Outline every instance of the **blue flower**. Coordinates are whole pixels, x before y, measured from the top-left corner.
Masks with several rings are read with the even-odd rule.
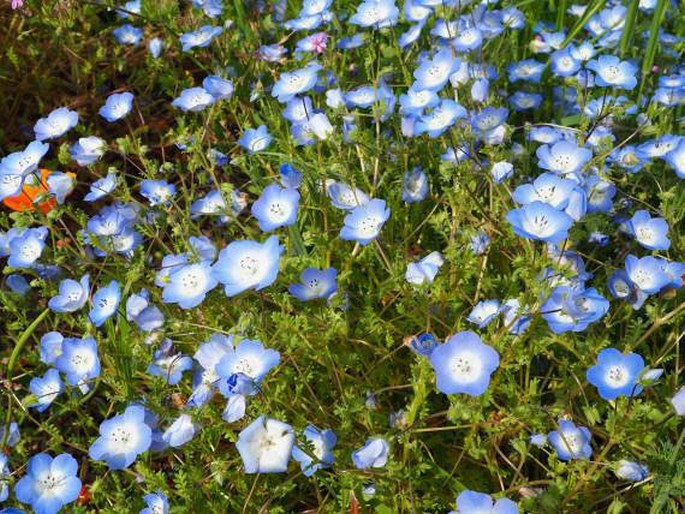
[[[645,293],[650,294],[655,294],[670,283],[670,278],[664,271],[659,260],[655,257],[649,256],[638,258],[632,255],[627,255],[625,262],[626,273],[631,282],[638,288]]]
[[[174,354],[170,339],[166,340],[162,345],[159,350],[155,351],[153,361],[149,366],[147,370],[150,375],[164,378],[169,385],[176,385],[182,378],[184,372],[192,369],[193,365],[192,359],[188,356],[181,353]]]
[[[48,365],[53,365],[58,356],[62,353],[62,346],[64,338],[60,332],[52,331],[42,335],[40,342],[40,358],[42,362]]]
[[[514,169],[512,164],[506,161],[500,161],[495,163],[494,163],[491,169],[491,174],[495,183],[498,184],[511,177],[513,174]]]
[[[434,335],[430,333],[421,333],[417,335],[405,337],[404,344],[416,353],[425,357],[429,357],[438,345],[438,342]]]
[[[9,241],[9,258],[7,264],[12,267],[19,268],[31,268],[40,257],[45,247],[45,240],[48,234],[48,229],[44,227],[30,228],[25,230]]]
[[[121,298],[121,292],[120,287],[117,281],[113,280],[108,285],[97,290],[92,299],[92,303],[93,307],[89,313],[89,318],[97,328],[99,327],[116,312]]]
[[[415,167],[411,170],[406,172],[403,179],[402,199],[404,202],[411,203],[419,202],[425,199],[429,190],[429,186],[427,176],[421,167]]]
[[[299,462],[304,475],[308,477],[313,475],[319,469],[331,467],[335,460],[332,451],[336,444],[337,440],[335,433],[329,429],[321,431],[312,425],[308,425],[303,431],[303,435],[306,440],[306,445],[293,447],[292,454],[293,459]]]
[[[236,447],[243,461],[245,472],[249,474],[258,473],[277,473],[287,471],[288,463],[292,450],[295,437],[292,427],[286,423],[273,419],[260,416],[239,433]]]
[[[194,263],[186,263],[178,265],[170,269],[164,287],[162,294],[162,298],[165,303],[176,303],[183,309],[189,309],[197,306],[204,301],[207,293],[216,287],[218,283],[212,271],[211,264],[212,263],[205,261]]]
[[[601,87],[610,87],[622,89],[631,90],[635,88],[637,84],[637,80],[636,75],[638,67],[628,61],[621,61],[618,57],[611,55],[600,55],[596,60],[592,60],[587,63],[587,68],[596,72],[596,84]]]
[[[8,498],[9,494],[9,490],[8,481],[10,474],[10,470],[8,464],[8,457],[3,452],[0,456],[0,503],[4,502]],[[6,509],[1,509],[0,513],[4,514],[6,513]],[[22,514],[22,511],[17,511]]]
[[[160,328],[164,323],[164,316],[158,307],[149,302],[149,293],[145,288],[138,293],[130,295],[126,303],[126,317],[128,321],[133,321],[141,331],[149,332]]]
[[[37,170],[39,162],[49,150],[49,144],[38,141],[32,141],[23,151],[13,152],[0,160],[0,201],[8,197],[13,197],[21,193],[25,178]]]
[[[455,514],[519,514],[518,506],[511,500],[507,498],[502,498],[496,501],[488,494],[478,492],[466,489],[457,496],[456,501],[457,510]]]
[[[84,197],[84,201],[89,202],[93,202],[106,196],[112,192],[118,186],[118,176],[115,170],[109,170],[106,176],[97,180],[91,184],[89,193]]]
[[[571,48],[567,47],[567,48],[553,52],[551,56],[551,69],[554,74],[560,77],[568,77],[573,75],[580,70],[581,62],[573,56]]]
[[[685,180],[685,138],[681,138],[680,142],[671,151],[666,154],[664,158],[667,163],[674,169],[678,177]]]
[[[217,99],[202,87],[193,87],[182,91],[180,96],[172,101],[172,105],[180,109],[185,112],[200,112],[210,105],[212,105]]]
[[[140,189],[141,195],[147,199],[151,207],[154,207],[158,205],[168,205],[171,199],[176,192],[176,187],[165,180],[157,180],[145,179],[140,182]]]
[[[639,482],[647,479],[649,475],[649,471],[647,467],[636,462],[621,459],[617,463],[614,472],[618,478],[634,482]]]
[[[359,206],[365,206],[369,201],[368,195],[358,188],[353,189],[347,184],[329,179],[326,182],[326,192],[333,206],[339,209],[348,210],[352,210]]]
[[[171,424],[163,434],[162,438],[167,443],[169,447],[175,448],[183,445],[190,441],[196,435],[197,426],[193,423],[190,415],[186,414],[182,414]]]
[[[182,45],[182,51],[187,52],[193,48],[198,47],[203,48],[208,47],[212,40],[223,32],[223,28],[219,26],[203,25],[197,30],[182,34],[179,39]]]
[[[22,276],[18,274],[9,274],[6,279],[6,284],[12,292],[22,296],[26,295],[31,289],[31,287],[27,280]]]
[[[444,258],[440,252],[435,251],[416,262],[408,263],[404,278],[411,284],[420,285],[425,283],[432,284],[439,269],[444,264]]]
[[[589,459],[592,453],[592,449],[590,443],[592,436],[589,430],[585,427],[577,427],[572,421],[563,419],[559,421],[559,429],[551,431],[548,435],[548,439],[556,451],[558,458],[564,461],[568,461],[574,459]]]
[[[493,348],[483,343],[478,335],[470,331],[462,331],[450,336],[445,343],[439,346],[431,353],[430,361],[436,373],[437,389],[446,394],[464,393],[473,396],[480,396],[485,392],[490,380],[490,376],[499,365],[499,355]]]
[[[480,231],[475,234],[471,236],[469,246],[472,252],[476,255],[481,255],[485,252],[491,241],[490,237],[483,231]]]
[[[272,141],[272,137],[268,132],[266,125],[261,125],[256,129],[246,129],[238,142],[240,146],[247,150],[248,154],[253,154],[267,148]]]
[[[592,151],[585,148],[578,147],[575,143],[567,141],[559,141],[551,145],[543,145],[537,149],[536,154],[539,160],[537,165],[559,175],[566,175],[579,173],[592,157]]]
[[[416,80],[412,86],[413,89],[418,90],[440,91],[447,83],[451,74],[460,66],[460,60],[453,56],[451,49],[445,48],[436,53],[432,58],[423,60],[413,74]]]
[[[139,45],[143,37],[143,30],[130,24],[125,24],[113,30],[113,33],[118,43],[124,45],[131,45],[135,46]]]
[[[51,404],[63,391],[64,387],[57,369],[51,368],[46,371],[43,377],[35,377],[30,381],[29,388],[31,394],[35,397],[36,403],[32,406],[39,412],[45,411]]]
[[[148,50],[152,58],[156,59],[160,56],[163,49],[164,44],[162,39],[158,38],[152,38],[148,43]]]
[[[233,241],[220,252],[218,260],[213,266],[212,272],[214,277],[225,286],[226,296],[231,297],[252,288],[260,290],[272,284],[276,279],[278,273],[280,257],[284,247],[279,244],[278,238],[272,235],[263,244],[250,240]]]
[[[205,15],[211,18],[215,18],[220,16],[222,14],[223,10],[222,0],[193,0],[193,4],[197,7],[201,7]]]
[[[541,240],[550,243],[558,243],[564,241],[568,236],[568,231],[573,224],[573,219],[567,214],[557,210],[553,207],[545,203],[535,201],[520,208],[509,211],[506,216],[516,234],[530,239]]]
[[[255,386],[259,386],[267,373],[280,362],[280,353],[274,350],[265,348],[260,341],[247,339],[243,339],[233,350],[225,354],[215,365],[216,374],[221,378],[218,385],[221,392],[228,398],[232,395],[235,389],[235,376],[240,374],[249,379],[248,390],[243,390],[239,394],[256,394]]]
[[[397,23],[399,15],[399,11],[395,4],[395,0],[364,0],[358,7],[356,13],[349,18],[349,23],[363,27],[382,28],[392,26]]]
[[[480,328],[483,328],[492,322],[501,311],[500,301],[496,300],[484,300],[476,304],[469,314],[467,320],[475,324]]]
[[[279,171],[281,179],[281,183],[285,189],[286,188],[298,189],[302,183],[303,175],[299,170],[289,163],[284,163],[279,167]]]
[[[167,496],[159,490],[154,493],[145,495],[143,499],[148,507],[141,510],[139,514],[169,514],[169,505]]]
[[[513,95],[509,97],[509,101],[513,106],[516,111],[520,111],[539,108],[543,100],[543,96],[539,94],[520,91],[516,91]]]
[[[533,202],[542,202],[548,204],[556,209],[561,210],[566,208],[570,201],[572,192],[576,186],[576,182],[569,179],[564,179],[556,175],[549,173],[543,173],[536,178],[532,184],[524,184],[517,187],[512,194],[512,199],[519,204],[527,205]]]
[[[232,81],[221,77],[217,75],[213,75],[206,77],[203,81],[203,87],[209,94],[213,96],[215,100],[220,100],[229,99],[233,94],[234,90],[234,86]]]
[[[629,233],[634,236],[637,242],[644,247],[650,250],[667,250],[671,243],[667,236],[668,232],[668,225],[665,219],[658,217],[652,218],[647,210],[637,210],[628,223]]]
[[[99,111],[100,116],[111,123],[119,120],[128,115],[132,109],[132,104],[134,97],[133,93],[127,92],[111,94]]]
[[[62,344],[62,352],[56,359],[54,364],[57,369],[64,374],[67,382],[73,386],[78,386],[84,395],[91,389],[89,383],[100,375],[101,367],[97,349],[97,342],[91,337],[87,337],[82,339],[74,338],[65,338]]]
[[[673,397],[669,400],[677,415],[680,416],[685,416],[685,386],[683,386],[675,393]]]
[[[42,118],[37,121],[33,128],[35,135],[37,141],[41,141],[58,138],[73,128],[78,124],[79,118],[78,113],[63,107],[53,110],[46,118]]]
[[[81,309],[85,304],[88,298],[89,292],[89,275],[85,274],[78,282],[71,279],[65,279],[60,284],[58,294],[50,299],[48,303],[49,308],[56,312],[73,312]]]
[[[456,121],[466,116],[466,110],[459,104],[453,100],[447,99],[443,99],[440,103],[431,110],[426,112],[417,119],[415,126],[415,135],[426,133],[432,138],[438,137],[455,124]]]
[[[286,103],[293,99],[296,95],[300,95],[310,90],[316,85],[318,78],[318,73],[322,68],[320,64],[314,62],[301,69],[295,70],[291,72],[283,72],[272,88],[272,96],[277,99],[280,103]]]
[[[557,286],[541,307],[542,317],[547,321],[550,328],[553,332],[558,334],[570,331],[578,332],[583,331],[592,323],[600,319],[608,312],[609,302],[593,288],[584,289],[567,286]]]
[[[638,379],[645,366],[643,358],[635,353],[629,353],[625,355],[615,348],[608,348],[599,352],[597,359],[597,364],[588,369],[586,375],[588,381],[597,388],[600,396],[606,400],[614,400],[619,396],[636,396],[644,389],[638,383]]]
[[[288,291],[295,297],[302,301],[307,301],[320,298],[327,298],[337,291],[337,284],[336,280],[337,274],[337,270],[331,267],[324,270],[320,270],[315,268],[306,268],[301,274],[301,284],[289,284]]]
[[[234,336],[227,336],[220,334],[213,334],[207,342],[202,343],[196,352],[193,357],[199,364],[195,371],[193,378],[193,390],[191,395],[188,399],[187,404],[192,407],[199,407],[204,405],[209,401],[213,394],[214,389],[218,388],[221,377],[216,371],[216,367],[223,357],[234,351],[232,342]]]
[[[390,218],[390,209],[386,207],[385,201],[380,199],[371,199],[366,205],[360,206],[353,209],[351,213],[345,216],[344,225],[340,233],[340,237],[345,240],[358,241],[361,245],[366,246],[378,236],[383,225]]]
[[[73,174],[64,173],[58,171],[54,171],[49,174],[46,181],[50,194],[53,195],[57,203],[61,205],[65,202],[66,198],[73,190],[76,184]]]
[[[299,192],[295,189],[288,188],[284,189],[275,184],[271,184],[264,189],[261,196],[254,203],[251,210],[252,214],[258,221],[261,231],[268,232],[274,230],[279,227],[293,225],[296,221],[300,196]]]
[[[532,59],[528,59],[520,61],[508,65],[507,70],[509,82],[514,83],[518,81],[524,81],[537,83],[540,82],[541,76],[545,66],[544,64]]]
[[[102,422],[99,429],[100,435],[89,449],[89,456],[95,460],[105,462],[111,470],[119,470],[127,468],[136,460],[137,456],[151,448],[152,430],[145,422],[145,409],[137,405],[133,405],[126,408],[123,414],[117,415],[110,419]]]
[[[27,474],[15,485],[15,493],[18,500],[22,503],[30,505],[37,514],[55,514],[64,506],[75,501],[79,496],[82,485],[81,480],[77,477],[78,469],[78,463],[69,453],[63,453],[53,458],[44,452],[30,458],[27,468]]]
[[[359,469],[378,468],[384,467],[387,462],[389,454],[389,444],[384,438],[369,438],[363,446],[352,453],[351,457],[355,467]]]

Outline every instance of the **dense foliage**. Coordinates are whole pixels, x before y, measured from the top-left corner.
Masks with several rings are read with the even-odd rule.
[[[683,381],[685,214],[685,64],[685,17],[680,2],[664,0],[519,1],[501,0],[135,0],[127,2],[58,0],[1,0],[0,159],[0,378],[0,512],[350,512],[550,512],[682,512],[685,508],[685,392]]]

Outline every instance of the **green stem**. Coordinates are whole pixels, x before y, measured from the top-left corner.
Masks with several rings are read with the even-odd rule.
[[[24,346],[39,324],[46,318],[50,311],[47,307],[26,329],[19,338],[15,346],[9,359],[6,371],[7,386],[9,391],[11,384],[13,370],[17,360]],[[10,393],[7,394],[9,398],[8,403],[2,440],[1,448],[6,445],[9,434],[9,429],[12,418],[12,408],[13,404]]]

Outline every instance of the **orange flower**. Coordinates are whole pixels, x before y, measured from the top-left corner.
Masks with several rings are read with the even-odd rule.
[[[15,196],[4,199],[3,204],[8,208],[14,211],[31,211],[35,210],[34,199],[49,192],[47,185],[47,178],[51,172],[49,169],[40,169],[41,176],[40,181],[36,184],[32,185],[25,181],[22,192]],[[44,215],[55,207],[56,203],[55,198],[51,197],[37,204]],[[76,174],[67,173],[74,179]]]

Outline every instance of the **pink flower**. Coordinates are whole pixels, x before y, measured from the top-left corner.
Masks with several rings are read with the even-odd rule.
[[[24,0],[12,0],[11,3],[11,7],[14,11],[15,10],[23,6],[24,2]]]
[[[328,36],[325,32],[321,32],[314,34],[310,37],[310,41],[312,48],[316,53],[320,54],[324,52],[327,46]]]

